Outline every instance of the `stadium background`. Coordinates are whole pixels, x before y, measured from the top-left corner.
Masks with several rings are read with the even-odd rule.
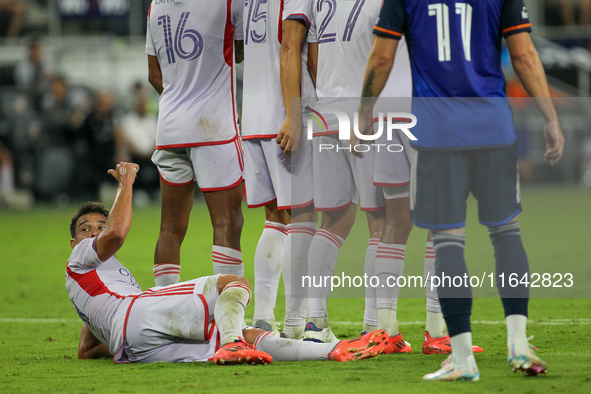
[[[88,180],[96,169],[91,163],[97,151],[94,145],[80,135],[83,122],[96,111],[96,102],[102,102],[112,134],[101,147],[112,154],[111,160],[122,158],[145,159],[124,135],[137,136],[123,126],[141,101],[145,109],[140,118],[157,115],[157,98],[147,83],[147,63],[144,51],[145,18],[149,1],[113,0],[23,0],[0,2],[0,141],[12,160],[0,161],[12,169],[15,188],[0,191],[0,268],[3,273],[0,306],[0,390],[10,392],[33,391],[79,392],[83,390],[141,392],[172,390],[202,391],[290,391],[294,390],[335,391],[382,390],[395,387],[408,392],[423,392],[431,388],[420,383],[421,375],[434,369],[443,357],[426,358],[416,351],[407,357],[382,357],[355,365],[331,365],[316,362],[275,365],[270,368],[239,367],[231,370],[199,365],[115,366],[108,360],[81,362],[75,359],[79,324],[63,286],[63,267],[69,251],[67,225],[76,203],[88,199],[111,200],[113,184],[108,179],[100,184]],[[590,350],[584,339],[591,320],[590,294],[584,288],[590,280],[588,235],[591,216],[591,102],[588,97],[591,89],[591,16],[582,1],[526,0],[534,27],[534,38],[554,93],[567,143],[563,160],[551,168],[543,162],[542,118],[527,98],[505,60],[508,90],[513,100],[520,143],[524,212],[521,223],[531,262],[549,272],[574,272],[579,291],[570,294],[571,299],[549,298],[533,299],[530,332],[551,367],[549,376],[527,381],[510,373],[504,362],[502,314],[497,299],[476,299],[474,314],[475,342],[488,350],[478,362],[484,375],[479,391],[520,390],[534,392],[545,390],[589,392],[591,377],[588,371]],[[134,272],[143,288],[153,285],[150,268],[159,223],[157,179],[144,160],[132,231],[119,257]],[[207,212],[198,195],[187,239],[183,247],[183,279],[208,274],[211,233]],[[345,293],[328,304],[336,334],[345,338],[359,335],[364,301]],[[471,269],[492,269],[492,252],[484,229],[476,224],[474,201],[470,200],[470,235],[467,257]],[[51,73],[34,92],[18,77],[34,40],[40,43],[44,61]],[[400,302],[401,327],[414,347],[422,341],[423,299],[411,298]],[[263,220],[262,211],[245,209],[245,225],[242,242],[247,276],[252,282],[252,258]],[[414,231],[409,242],[407,261],[421,262],[424,232]],[[56,78],[66,82],[65,104],[57,110],[51,86]],[[422,273],[422,264],[408,264],[406,274]],[[284,299],[280,296],[275,316],[281,319]],[[365,238],[362,220],[353,232]],[[360,260],[350,256],[336,270]],[[575,22],[569,18],[568,7],[575,7]],[[240,71],[238,67],[238,99],[241,103]],[[471,391],[455,385],[444,390]]]

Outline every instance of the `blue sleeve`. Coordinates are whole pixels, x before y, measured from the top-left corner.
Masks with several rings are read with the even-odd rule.
[[[374,28],[374,34],[383,37],[396,39],[400,39],[403,34],[405,23],[405,0],[384,0],[377,23]]]
[[[501,29],[503,36],[507,37],[508,36],[519,33],[532,31],[532,26],[523,0],[504,0],[503,5],[501,19]]]

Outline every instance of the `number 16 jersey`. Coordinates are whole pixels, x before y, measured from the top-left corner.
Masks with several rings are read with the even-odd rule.
[[[157,57],[162,72],[163,90],[159,104],[160,108],[156,141],[156,149],[210,145],[230,142],[238,137],[234,96],[234,40],[242,40],[242,16],[243,4],[238,0],[212,0],[206,1],[184,0],[155,0],[151,4],[148,19],[146,46],[146,54]]]

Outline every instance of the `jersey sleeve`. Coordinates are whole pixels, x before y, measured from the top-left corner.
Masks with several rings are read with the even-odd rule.
[[[501,19],[501,29],[503,36],[507,37],[508,36],[519,33],[532,31],[532,26],[523,0],[504,0],[503,5]]]
[[[296,20],[302,22],[308,29],[310,26],[311,13],[312,5],[312,0],[284,0],[284,6],[282,20]]]
[[[231,22],[235,29],[234,35],[234,39],[238,41],[244,40],[243,21],[244,4],[244,0],[233,0],[231,7]]]
[[[374,34],[378,36],[395,39],[400,39],[403,34],[404,25],[405,21],[404,0],[384,0],[379,16],[379,18],[374,28]]]
[[[68,261],[68,267],[75,271],[88,271],[93,269],[103,263],[99,258],[96,251],[96,243],[97,237],[82,240],[82,241],[75,246]]]
[[[317,34],[317,29],[315,20],[316,16],[315,7],[311,7],[310,16],[310,24],[308,32],[307,41],[309,43],[318,43]]]
[[[150,5],[150,9],[148,13],[147,20],[146,42],[145,51],[148,55],[157,56],[157,53],[154,44],[151,32],[150,23],[151,7]]]

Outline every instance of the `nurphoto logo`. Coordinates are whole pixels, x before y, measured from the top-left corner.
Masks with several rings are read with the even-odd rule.
[[[417,140],[410,130],[417,124],[417,119],[413,114],[405,113],[388,112],[385,117],[381,111],[376,118],[372,119],[370,127],[373,133],[364,134],[359,129],[359,116],[358,112],[353,112],[353,127],[351,127],[351,121],[349,115],[342,110],[332,109],[324,109],[317,111],[309,107],[305,107],[304,112],[308,117],[306,126],[307,128],[307,137],[310,141],[315,136],[338,134],[338,139],[342,141],[350,141],[352,129],[359,143],[352,145],[348,144],[326,143],[319,144],[318,148],[319,152],[327,150],[334,150],[339,151],[343,150],[363,153],[374,149],[378,152],[382,150],[394,153],[403,151],[404,147],[398,143],[389,143],[393,141],[399,141],[398,137],[394,137],[394,130],[399,130],[407,136],[412,142]],[[326,114],[336,116],[338,123],[338,130],[330,130],[325,119]],[[382,136],[385,131],[387,143],[379,143],[375,142]],[[320,131],[314,131],[314,122],[320,127]],[[377,130],[372,126],[377,123]]]

